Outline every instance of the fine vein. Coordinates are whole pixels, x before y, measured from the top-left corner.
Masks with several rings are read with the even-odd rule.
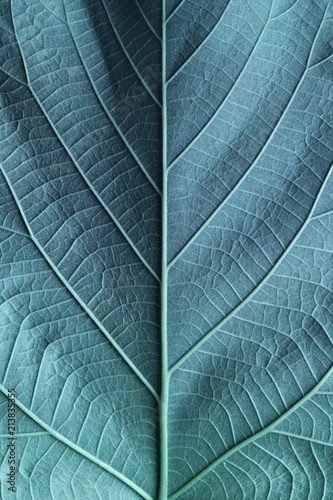
[[[12,438],[29,437],[48,436],[50,435],[49,432],[43,431],[37,431],[35,432],[18,433],[14,434],[0,434],[0,438],[9,438],[14,439]]]
[[[180,0],[179,4],[177,5],[173,11],[169,14],[168,18],[166,18],[165,23],[167,24],[169,21],[176,13],[185,2],[185,0]]]

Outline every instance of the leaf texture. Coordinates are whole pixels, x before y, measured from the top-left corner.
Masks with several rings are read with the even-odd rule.
[[[7,388],[15,386],[17,399],[16,497],[25,500],[93,498],[119,500],[276,500],[332,499],[333,489],[331,466],[333,458],[333,265],[333,111],[333,1],[152,0],[3,0],[0,7],[0,256],[0,307],[1,341],[0,374],[1,498],[12,498],[6,484],[8,444]]]

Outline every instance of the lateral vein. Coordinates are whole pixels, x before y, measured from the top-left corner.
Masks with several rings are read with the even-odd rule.
[[[78,453],[82,456],[105,470],[128,486],[140,495],[146,500],[153,500],[151,496],[147,494],[144,490],[118,471],[82,448],[65,437],[52,428],[33,413],[17,399],[15,401],[16,406],[20,408],[23,412],[44,429],[52,436]],[[4,386],[0,383],[0,391],[7,396],[7,391]]]
[[[102,206],[132,249],[143,264],[154,277],[159,283],[160,281],[158,276],[138,250],[118,220],[113,214],[107,205],[103,200],[86,176],[79,165],[76,159],[67,146],[49,117],[36,94],[31,85],[28,85],[29,90],[53,131],[60,143],[71,160],[81,176],[83,180],[98,201]],[[23,65],[24,64],[28,81],[29,82],[28,72],[26,66],[25,61],[22,54]]]
[[[229,0],[222,13],[220,17],[215,24],[212,29],[208,32],[206,36],[195,49],[186,60],[173,74],[166,82],[167,86],[184,68],[193,58],[195,55],[211,36],[213,33],[219,26],[227,10],[230,5],[232,0]]]
[[[161,195],[160,191],[156,184],[149,174],[139,158],[126,138],[126,137],[117,124],[112,115],[108,109],[99,93],[87,67],[82,56],[82,55],[68,21],[67,22],[67,26],[77,53],[88,79],[91,86],[103,110],[128,150],[150,183],[158,194]]]
[[[296,403],[274,421],[266,427],[238,444],[223,454],[200,472],[199,474],[176,492],[169,496],[167,500],[174,500],[193,486],[198,481],[217,466],[232,455],[246,446],[263,437],[270,432],[272,432],[275,427],[281,423],[300,407],[316,394],[319,389],[333,373],[333,366],[327,371],[327,372],[309,392],[305,395]]]
[[[333,444],[331,443],[326,443],[323,441],[318,440],[313,438],[311,438],[304,436],[299,435],[288,432],[277,430],[272,430],[271,432],[275,434],[283,435],[284,436],[294,438],[301,440],[307,441],[313,443],[318,444],[329,447],[333,447]]]
[[[161,42],[161,38],[157,33],[150,22],[140,5],[138,1],[139,0],[135,0],[135,2],[145,22],[155,37]],[[160,107],[160,103],[158,103],[159,105]]]
[[[261,39],[267,25],[270,20],[270,12],[267,20],[263,27],[259,37],[250,53],[246,63],[242,70],[237,77],[235,81],[230,89],[216,110],[208,121],[200,131],[185,148],[170,164],[168,168],[169,171],[186,153],[200,138],[205,131],[210,125],[232,94],[238,81],[246,70],[253,54]],[[327,12],[327,6],[324,12],[324,14],[310,48],[308,57],[305,66],[305,68],[297,85],[292,93],[291,97],[288,102],[287,105],[268,138],[259,154],[254,161],[256,163],[263,153],[275,132],[275,131],[288,110],[293,99],[303,80],[305,75],[310,68],[309,63],[313,52],[314,46],[318,37]]]
[[[159,402],[159,397],[155,390],[138,369],[118,344],[112,337],[103,325],[97,318],[94,313],[90,310],[77,293],[72,287],[67,280],[56,267],[43,248],[35,237],[31,229],[28,221],[21,206],[20,202],[1,164],[0,169],[2,172],[14,199],[22,218],[29,233],[31,240],[47,262],[53,271],[73,297],[94,322],[99,329],[107,338],[118,353],[155,398]]]
[[[101,0],[103,6],[110,24],[113,31],[127,59],[131,65],[141,82],[143,84],[147,91],[158,106],[161,108],[161,104],[155,96],[150,88],[142,76],[132,60],[121,39],[112,21],[112,19],[110,14],[105,4],[105,0]]]
[[[185,354],[170,368],[169,372],[172,373],[187,359],[205,342],[239,311],[258,291],[267,281],[275,271],[299,238],[311,220],[322,193],[333,170],[333,166],[332,164],[327,173],[320,189],[314,201],[310,211],[305,221],[283,252],[267,274],[249,294],[228,314],[209,331]]]
[[[187,152],[200,138],[218,114],[226,102],[232,94],[239,80],[243,74],[246,70],[255,51],[258,46],[266,27],[269,20],[269,14],[266,22],[263,26],[258,38],[248,56],[246,63],[240,72],[229,90],[213,114],[204,126],[179,155],[172,161],[168,167],[169,172],[176,164]]]

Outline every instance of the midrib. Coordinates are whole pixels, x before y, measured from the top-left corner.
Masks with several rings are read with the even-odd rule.
[[[162,177],[163,186],[162,191],[162,212],[161,216],[162,224],[161,278],[161,365],[162,369],[161,378],[161,396],[159,404],[160,446],[160,471],[159,500],[166,500],[168,495],[168,404],[169,382],[167,347],[167,297],[168,279],[167,256],[167,113],[166,90],[166,29],[165,0],[162,0]]]

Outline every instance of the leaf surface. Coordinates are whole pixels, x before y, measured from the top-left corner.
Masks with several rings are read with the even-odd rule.
[[[1,497],[7,499],[7,388],[15,386],[17,399],[17,499],[75,498],[170,500],[315,499],[332,497],[333,313],[333,228],[332,1],[304,2],[289,0],[241,1],[63,0],[4,0],[0,7],[0,154],[1,354],[0,371]]]

